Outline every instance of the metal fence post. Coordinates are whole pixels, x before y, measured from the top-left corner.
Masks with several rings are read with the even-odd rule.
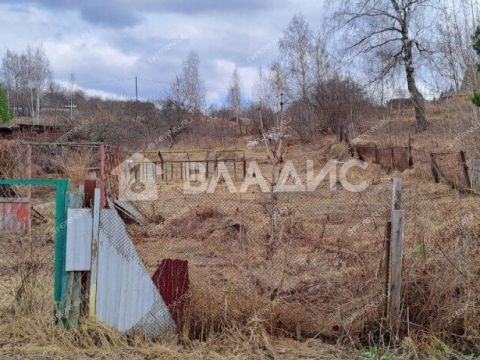
[[[66,247],[67,208],[67,199],[68,181],[59,181],[56,187],[56,205],[55,224],[56,228],[55,235],[55,244],[54,267],[55,271],[54,284],[54,291],[55,301],[60,315],[57,319],[61,319],[65,326],[67,326],[65,319],[65,312],[67,293],[68,279],[68,275],[65,269]]]

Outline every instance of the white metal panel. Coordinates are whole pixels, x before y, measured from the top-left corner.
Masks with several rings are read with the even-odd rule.
[[[135,330],[141,330],[152,336],[158,336],[164,331],[175,327],[173,320],[168,309],[136,251],[135,247],[129,238],[124,225],[116,210],[110,209],[102,209],[100,216],[100,227],[98,259],[96,318],[100,320],[122,332],[129,332]]]
[[[66,271],[90,271],[91,265],[92,228],[93,224],[92,211],[89,209],[68,209],[67,226],[66,261]]]

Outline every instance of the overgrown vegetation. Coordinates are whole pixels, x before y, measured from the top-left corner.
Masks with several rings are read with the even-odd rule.
[[[6,94],[4,90],[0,88],[0,122],[6,123],[12,119],[12,116],[9,107],[8,100]]]

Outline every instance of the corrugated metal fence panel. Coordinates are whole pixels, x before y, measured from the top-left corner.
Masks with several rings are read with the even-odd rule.
[[[154,337],[159,336],[164,331],[175,327],[173,320],[165,303],[161,297],[136,251],[135,247],[129,238],[123,222],[116,211],[112,209],[101,209],[100,224],[97,283],[96,318],[123,332],[130,332],[136,330],[141,330]]]
[[[66,258],[66,271],[90,271],[91,265],[92,228],[93,224],[92,213],[92,209],[68,209],[67,224],[67,235]]]
[[[29,232],[31,227],[30,224],[30,204],[29,200],[17,199],[0,199],[0,230],[2,231],[20,233],[25,233]]]

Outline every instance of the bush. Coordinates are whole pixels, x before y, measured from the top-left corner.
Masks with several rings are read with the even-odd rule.
[[[4,90],[0,88],[0,122],[4,123],[10,121],[12,118],[9,108],[7,97]]]

